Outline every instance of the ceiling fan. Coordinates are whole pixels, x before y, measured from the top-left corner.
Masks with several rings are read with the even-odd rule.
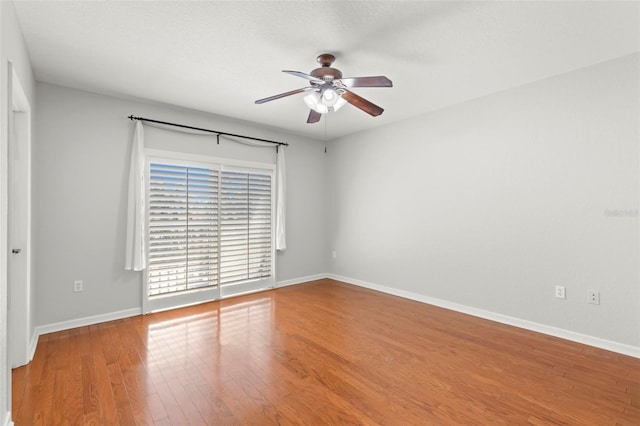
[[[254,101],[257,105],[292,95],[307,92],[304,98],[305,103],[311,109],[306,123],[315,123],[320,121],[322,114],[340,109],[346,102],[373,116],[379,116],[384,110],[380,107],[352,92],[347,89],[355,87],[392,87],[392,81],[384,76],[378,76],[343,78],[340,70],[330,67],[336,58],[331,54],[325,53],[315,58],[322,66],[313,70],[308,74],[297,71],[283,70],[283,72],[309,80],[310,86],[261,99]]]

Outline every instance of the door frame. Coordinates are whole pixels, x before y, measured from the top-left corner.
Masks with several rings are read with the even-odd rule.
[[[7,194],[8,198],[7,213],[7,272],[8,294],[8,314],[9,318],[8,339],[10,349],[8,354],[10,367],[15,368],[26,364],[33,358],[31,304],[32,291],[31,284],[31,138],[31,108],[25,92],[12,64],[9,61],[8,80],[10,97],[8,116],[9,137],[8,141]],[[12,249],[19,249],[20,253],[12,253]]]

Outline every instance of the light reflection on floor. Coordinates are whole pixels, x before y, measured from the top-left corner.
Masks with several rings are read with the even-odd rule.
[[[189,308],[152,314],[148,316],[148,322],[146,363],[151,376],[159,374],[165,381],[176,375],[185,374],[195,380],[206,372],[214,372],[213,376],[223,382],[237,376],[242,373],[239,366],[251,366],[251,371],[268,374],[270,360],[265,355],[265,345],[270,345],[273,326],[272,321],[274,300],[270,292],[206,304],[212,309],[208,312],[202,313],[188,314]]]

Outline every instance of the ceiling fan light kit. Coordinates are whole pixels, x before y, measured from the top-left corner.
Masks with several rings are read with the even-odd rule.
[[[328,113],[328,107],[324,104],[322,102],[320,95],[316,92],[312,92],[304,96],[304,101],[307,106],[311,109],[321,114]]]
[[[308,92],[304,97],[305,103],[311,110],[306,123],[315,123],[319,121],[322,114],[338,111],[343,105],[349,103],[374,117],[380,115],[384,110],[380,107],[348,90],[353,87],[392,87],[392,82],[386,76],[361,77],[343,78],[340,70],[330,67],[335,60],[333,55],[327,53],[319,55],[316,59],[322,66],[313,70],[308,74],[298,71],[282,70],[284,72],[310,81],[311,86],[302,89],[298,89],[255,101],[256,105],[296,94]]]
[[[318,91],[312,91],[304,96],[304,102],[309,108],[321,114],[331,111],[337,111],[348,102],[339,95],[335,90],[327,89],[322,92],[322,96]]]

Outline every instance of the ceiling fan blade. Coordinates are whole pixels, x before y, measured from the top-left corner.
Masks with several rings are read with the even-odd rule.
[[[392,81],[384,76],[370,76],[368,77],[363,77],[343,78],[339,80],[347,87],[393,87]]]
[[[299,89],[283,93],[265,98],[261,99],[255,101],[256,104],[260,104],[292,95],[304,92],[312,88],[301,88],[303,89]]]
[[[384,109],[363,98],[356,94],[345,89],[345,91],[341,97],[354,106],[371,115],[372,116],[376,116],[381,115]]]
[[[313,110],[310,110],[310,112],[307,121],[308,124],[316,123],[320,121],[322,114],[317,112]]]
[[[302,72],[296,71],[286,70],[282,70],[282,72],[290,74],[299,77],[321,84],[325,84],[325,81],[321,79]]]

